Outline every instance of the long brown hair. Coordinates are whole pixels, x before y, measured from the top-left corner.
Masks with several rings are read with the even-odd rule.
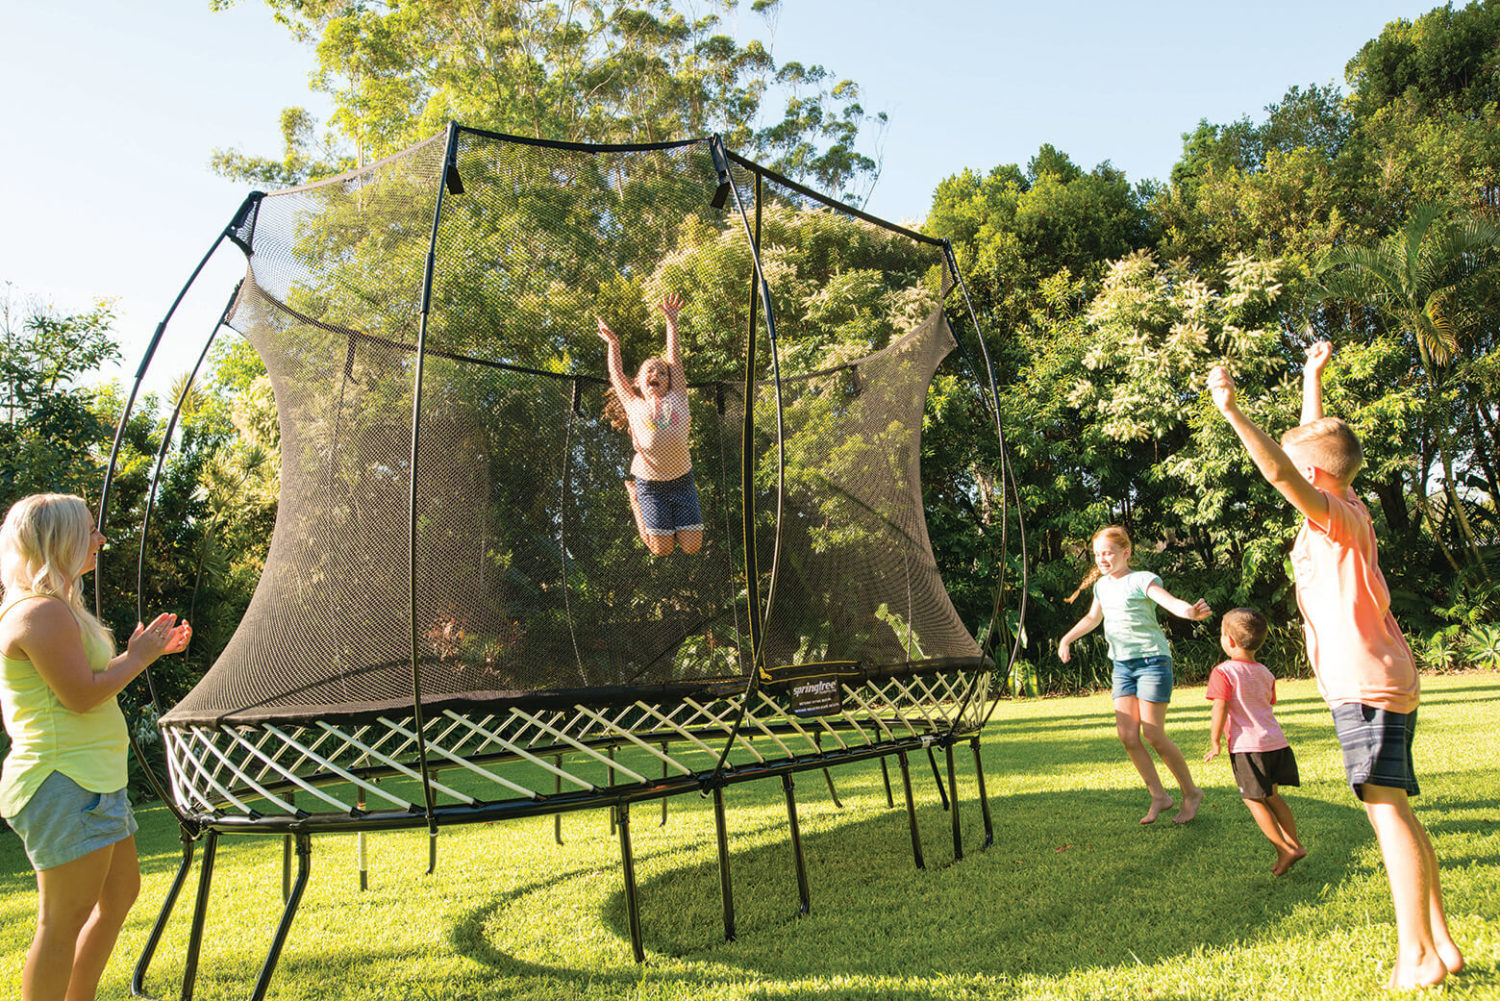
[[[1091,546],[1103,537],[1121,547],[1128,553],[1133,552],[1133,543],[1127,531],[1123,526],[1115,525],[1109,525],[1096,532],[1091,538]],[[1071,604],[1082,593],[1096,582],[1102,575],[1097,565],[1092,565],[1079,586],[1065,601]]]

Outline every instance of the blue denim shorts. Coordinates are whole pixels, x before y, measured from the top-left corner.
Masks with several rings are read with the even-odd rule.
[[[87,791],[61,772],[55,771],[48,776],[26,804],[9,822],[19,836],[34,869],[49,869],[75,860],[134,835],[138,828],[125,789],[102,794]]]
[[[636,477],[637,497],[645,533],[651,535],[671,536],[680,531],[703,530],[703,522],[693,475],[691,470],[682,476],[671,480],[652,480]]]
[[[1363,785],[1371,784],[1402,789],[1410,796],[1419,795],[1420,789],[1415,775],[1412,751],[1417,712],[1407,714],[1391,712],[1361,703],[1349,703],[1332,708],[1335,731],[1343,754],[1347,780],[1357,797],[1363,800]]]
[[[1155,655],[1146,657],[1114,661],[1112,676],[1112,697],[1116,699],[1133,695],[1140,700],[1155,703],[1169,703],[1173,684],[1173,662],[1170,655]]]

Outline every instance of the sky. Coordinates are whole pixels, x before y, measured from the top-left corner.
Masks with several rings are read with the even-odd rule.
[[[859,84],[864,108],[890,117],[877,143],[882,169],[865,209],[893,221],[920,222],[939,181],[964,169],[1025,163],[1047,142],[1087,169],[1107,160],[1133,181],[1166,177],[1181,151],[1181,137],[1200,121],[1256,120],[1293,85],[1342,84],[1346,62],[1390,20],[1414,18],[1436,5],[1429,0],[1107,0],[859,0],[785,0],[772,37],[774,59],[818,64]],[[0,295],[8,282],[12,301],[39,300],[64,313],[85,310],[101,298],[113,299],[124,359],[105,376],[132,376],[153,330],[194,267],[248,192],[248,186],[213,176],[207,165],[215,147],[279,156],[279,112],[294,104],[325,115],[328,104],[307,85],[316,58],[253,0],[216,13],[202,0],[0,0],[0,94],[5,94],[0,132]],[[174,318],[146,388],[162,388],[191,363],[245,265],[239,251],[225,244]],[[759,19],[742,0],[736,33],[763,35]]]

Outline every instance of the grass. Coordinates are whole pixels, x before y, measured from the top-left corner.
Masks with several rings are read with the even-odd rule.
[[[797,893],[779,783],[747,784],[727,791],[739,940],[723,942],[711,809],[695,796],[672,800],[666,827],[652,804],[632,812],[647,964],[631,962],[616,844],[603,811],[566,816],[563,847],[553,844],[551,818],[444,830],[437,874],[425,877],[426,835],[397,833],[370,837],[371,889],[359,892],[352,837],[314,840],[313,878],[269,993],[275,999],[430,1001],[454,999],[975,999],[979,998],[1354,999],[1380,995],[1396,945],[1389,895],[1373,835],[1345,784],[1329,717],[1310,681],[1285,681],[1278,714],[1298,755],[1304,784],[1286,795],[1311,854],[1285,878],[1268,875],[1274,856],[1239,801],[1224,758],[1202,765],[1209,713],[1200,689],[1180,689],[1167,723],[1209,792],[1201,817],[1189,825],[1136,825],[1147,799],[1114,736],[1107,695],[1001,704],[983,740],[997,842],[984,850],[968,749],[959,758],[966,857],[953,865],[950,829],[925,762],[913,760],[927,871],[914,870],[896,773],[898,810],[886,808],[878,763],[834,773],[844,810],[834,808],[817,772],[798,778],[797,791],[812,894],[812,915],[796,918]],[[1417,749],[1423,794],[1415,801],[1440,857],[1451,925],[1470,966],[1441,990],[1450,999],[1500,998],[1500,675],[1472,674],[1426,678]],[[196,998],[246,997],[278,917],[281,849],[276,838],[224,838],[220,850]],[[174,871],[178,854],[174,824],[160,806],[140,810],[143,891],[99,995],[125,998],[130,971]],[[16,838],[0,834],[0,982],[16,986],[32,929],[35,884]],[[153,966],[149,984],[160,997],[177,995],[194,884],[191,880]]]

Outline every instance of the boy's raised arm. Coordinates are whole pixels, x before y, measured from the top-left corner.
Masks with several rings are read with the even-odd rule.
[[[1236,389],[1232,378],[1223,366],[1216,366],[1210,373],[1208,383],[1213,402],[1238,436],[1263,477],[1305,516],[1320,524],[1327,519],[1327,498],[1299,470],[1283,449],[1240,410],[1236,402]]]
[[[1322,401],[1321,376],[1331,356],[1332,350],[1331,344],[1326,341],[1320,341],[1311,345],[1307,350],[1303,373],[1303,398],[1300,423],[1305,424],[1321,419],[1324,415]]]

